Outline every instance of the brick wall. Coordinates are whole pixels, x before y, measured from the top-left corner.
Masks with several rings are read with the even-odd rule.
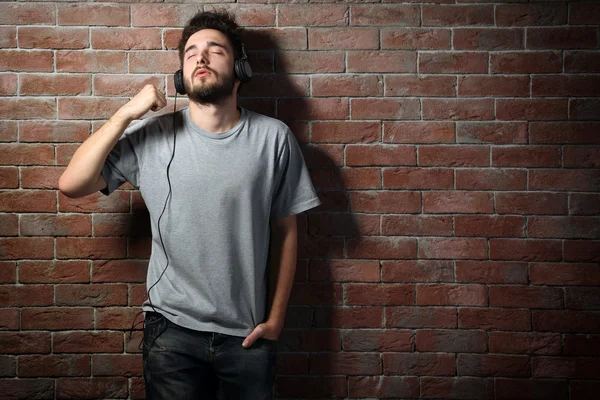
[[[323,205],[300,217],[299,262],[285,328],[279,342],[276,390],[278,398],[591,399],[600,391],[600,39],[600,2],[458,0],[300,3],[248,0],[225,4],[246,28],[245,41],[256,76],[242,91],[245,107],[285,120],[300,141]],[[130,340],[127,332],[145,297],[145,275],[150,243],[147,212],[140,194],[127,184],[108,198],[99,193],[71,200],[57,191],[57,181],[77,146],[147,82],[167,91],[170,101],[164,112],[172,111],[174,91],[170,74],[178,68],[175,47],[182,27],[196,9],[212,5],[169,2],[4,2],[0,6],[0,392],[7,398],[144,398],[138,330]]]

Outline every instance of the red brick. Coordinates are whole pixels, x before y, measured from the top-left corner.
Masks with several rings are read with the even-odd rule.
[[[430,351],[453,352],[470,352],[481,353],[486,351],[487,337],[484,331],[475,330],[471,331],[465,330],[420,330],[416,332],[416,347],[417,351]]]
[[[493,213],[493,201],[491,193],[483,192],[425,192],[423,195],[423,213]]]
[[[10,286],[4,285],[6,286],[0,286],[0,305],[5,307],[38,306],[45,306],[53,304],[53,289],[51,286],[39,285],[32,285]]]
[[[278,26],[342,26],[347,25],[348,15],[348,5],[326,4],[321,4],[317,5],[311,4],[295,4],[293,5],[280,5],[278,8]]]
[[[536,378],[540,377],[547,378],[568,378],[591,379],[598,379],[600,376],[600,357],[581,357],[577,358],[569,357],[537,357],[532,359],[532,375]]]
[[[342,347],[344,351],[369,351],[392,352],[404,352],[411,351],[413,347],[413,335],[411,331],[407,330],[351,330],[343,333],[342,338]]]
[[[599,99],[594,98],[590,99],[574,99],[570,100],[569,105],[569,118],[573,120],[600,120],[600,116],[597,111],[600,106],[600,102]]]
[[[58,108],[59,118],[64,119],[108,119],[123,105],[127,103],[128,99],[120,98],[98,98],[90,97],[84,98],[70,97],[58,98]]]
[[[513,331],[531,330],[530,315],[530,311],[522,309],[485,308],[459,308],[458,313],[458,327],[462,329],[508,330]]]
[[[577,72],[600,72],[600,53],[593,51],[566,51],[564,59],[564,70],[566,73]]]
[[[92,282],[145,282],[148,263],[147,261],[129,260],[111,260],[94,261],[92,269]]]
[[[15,214],[0,214],[0,236],[18,236],[18,216]],[[3,179],[2,175],[4,170],[11,170],[11,180],[12,182],[16,181],[16,184],[10,185],[3,184],[0,187],[13,187],[18,186],[18,168],[0,168],[0,182],[3,182],[4,177]]]
[[[0,379],[0,389],[1,393],[8,398],[15,398],[28,399],[37,397],[38,398],[47,398],[49,399],[54,397],[54,379],[48,379],[39,378],[31,379],[14,379]]]
[[[562,257],[562,244],[560,240],[521,239],[489,239],[490,259],[495,260],[535,261],[560,261]]]
[[[416,54],[412,52],[380,51],[353,51],[346,54],[346,58],[347,68],[347,72],[370,72],[393,73],[416,73]],[[324,53],[323,55],[319,55],[319,52],[310,52],[317,54],[319,59],[309,64],[318,64],[319,60],[324,57],[333,57],[331,52]],[[341,63],[341,70],[327,71],[314,71],[317,72],[343,72],[343,56],[340,65]]]
[[[0,344],[4,354],[17,354],[50,353],[51,349],[51,337],[49,332],[0,332]]]
[[[529,171],[529,190],[558,190],[581,191],[588,191],[595,192],[600,190],[600,170],[574,170],[552,169],[542,169],[538,170],[533,170]]]
[[[495,209],[498,214],[567,214],[567,195],[560,193],[536,193],[505,192],[501,193],[495,193]]]
[[[351,209],[355,212],[377,212],[400,213],[416,213],[421,211],[421,203],[420,194],[416,192],[400,191],[353,191],[349,193],[350,195]]]
[[[489,154],[489,148],[481,146],[455,145],[428,145],[418,147],[418,157],[420,166],[488,166],[490,157]]]
[[[441,216],[420,216],[383,216],[382,225],[382,233],[385,235],[404,235],[411,236],[415,235],[419,236],[423,235],[440,236],[450,236],[452,233],[452,221],[451,217]]]
[[[557,167],[561,165],[561,154],[559,146],[530,146],[525,147],[521,146],[512,146],[492,147],[492,165],[506,167]]]
[[[529,286],[490,286],[490,305],[500,307],[538,308],[563,308],[563,290],[560,288],[553,288]]]
[[[501,26],[529,26],[552,25],[564,25],[567,21],[567,7],[563,4],[504,4],[496,6],[496,25]]]
[[[425,50],[442,50],[451,48],[451,29],[414,28],[381,28],[381,49]]]
[[[142,375],[142,356],[138,355],[126,354],[116,355],[110,354],[112,355],[92,355],[92,376],[138,376]]]
[[[454,123],[450,122],[384,122],[384,142],[397,143],[408,143],[412,144],[425,143],[454,143]]]
[[[457,324],[456,309],[448,307],[385,307],[385,323],[387,328],[456,328]]]
[[[349,115],[348,100],[343,98],[311,98],[307,99],[278,99],[278,118],[284,119],[295,120],[347,120]]]
[[[16,97],[18,98],[0,98],[0,118],[29,119],[33,117],[40,118],[54,119],[56,115],[56,104],[54,99]]]
[[[454,30],[453,41],[453,48],[457,50],[491,50],[489,51],[505,50],[524,49],[525,34],[523,29],[491,28],[458,28]]]
[[[414,304],[414,285],[388,284],[353,284],[349,283],[344,285],[344,304],[349,305],[409,305]]]
[[[448,168],[386,168],[383,172],[383,184],[386,189],[451,189],[453,185],[453,170]]]
[[[341,374],[346,375],[374,375],[381,374],[382,367],[379,354],[375,353],[362,353],[342,352],[340,353],[327,353],[317,354],[313,353],[309,355],[310,370],[310,374],[315,375],[337,375]]]
[[[106,258],[121,258],[126,256],[126,240],[121,238],[59,238],[56,238],[56,257],[60,259],[71,258],[89,258],[93,259]]]
[[[351,167],[349,168],[344,168],[341,172],[341,181],[345,189],[377,189],[381,188],[381,180],[380,169],[376,168],[357,168]],[[323,187],[320,184],[319,187]]]
[[[18,371],[19,377],[40,377],[79,376],[89,376],[90,372],[90,355],[42,355],[28,356],[24,355],[19,357],[19,362]]]
[[[563,354],[568,355],[573,355],[588,356],[592,355],[596,356],[600,355],[600,335],[589,335],[567,334],[563,336],[564,347]]]
[[[91,220],[89,216],[79,215],[59,215],[37,214],[30,214],[21,216],[21,234],[29,236],[91,236]]]
[[[388,98],[376,99],[363,99],[357,98],[351,100],[351,118],[354,120],[367,119],[371,120],[376,119],[390,120],[401,119],[419,119],[419,104],[418,100],[414,99]]]
[[[13,141],[17,141],[17,121],[8,121],[4,120],[0,122],[0,142]]]
[[[31,25],[37,24],[52,25],[56,24],[56,16],[55,7],[52,3],[32,4],[13,4],[4,4],[2,15],[0,15],[0,24]]]
[[[92,329],[94,322],[94,310],[90,308],[42,307],[44,308],[23,308],[21,314],[22,329],[45,330],[60,330],[83,329]]]
[[[137,75],[133,76],[123,75],[115,75],[113,74],[107,75],[98,74],[94,76],[94,95],[99,96],[135,96],[145,85],[150,84],[154,86],[160,91],[164,93],[164,78],[152,75],[142,76]]]
[[[529,78],[520,76],[516,77],[510,76],[463,76],[458,78],[458,96],[508,96],[512,97],[523,96],[529,96]]]
[[[521,377],[530,377],[530,357],[522,355],[513,356],[511,355],[498,355],[486,354],[482,355],[476,354],[459,354],[457,357],[457,367],[458,375],[481,376]]]
[[[218,7],[228,10],[234,14],[239,25],[244,27],[253,26],[271,26],[275,25],[276,17],[276,9],[270,4],[262,5],[254,4],[253,6],[249,7],[242,5],[229,3],[231,4],[222,4]],[[186,18],[194,14],[195,9],[197,9],[197,5],[189,5],[190,9],[183,8],[183,12]],[[181,10],[181,5],[176,7]]]
[[[198,6],[193,4],[176,5],[172,4],[167,5],[163,4],[137,4],[131,6],[132,18],[132,26],[184,26],[188,21],[198,10]]]
[[[17,167],[0,167],[0,188],[7,189],[17,189],[19,186],[19,171]],[[2,224],[0,230],[0,232],[7,232],[2,234],[2,236],[17,236],[18,232],[18,221],[6,220],[2,220]],[[9,218],[11,217],[2,216],[1,218]]]
[[[600,146],[563,146],[563,166],[570,168],[600,168]]]
[[[356,28],[308,28],[308,43],[309,49],[322,50],[367,50],[379,48],[379,31],[375,28]]]
[[[246,36],[242,35],[246,50],[307,50],[307,28],[262,28],[245,28]],[[334,46],[330,48],[334,50],[340,50]],[[320,34],[315,34],[317,37],[321,38]],[[270,40],[263,40],[266,36]],[[326,37],[329,32],[324,32]],[[326,30],[327,28],[322,28]]]
[[[130,14],[128,5],[104,4],[97,4],[91,5],[77,4],[62,5],[58,5],[58,25],[85,25],[92,26],[96,25],[109,26],[129,26],[130,22]]]
[[[584,263],[579,264],[571,263],[530,263],[530,280],[532,284],[547,285],[555,285],[562,286],[567,285],[571,286],[576,285],[585,285],[600,286],[600,265],[596,264]]]
[[[527,182],[527,174],[525,170],[511,169],[478,169],[471,168],[456,170],[456,189],[471,190],[526,190]]]
[[[403,259],[416,258],[416,239],[412,238],[402,238],[379,236],[381,237],[365,237],[361,239],[348,239],[346,244],[347,248],[347,256],[350,258],[369,258],[392,259],[396,258]]]
[[[78,306],[84,305],[87,306],[108,306],[127,305],[127,286],[123,284],[84,285],[68,284],[70,285],[56,285],[55,296],[57,305]]]
[[[323,96],[327,97],[334,96],[381,96],[383,93],[383,82],[380,76],[370,75],[337,75],[329,74],[326,76],[314,76],[311,78],[312,84],[312,95],[318,97]]]
[[[494,353],[527,354],[542,355],[557,355],[561,353],[561,335],[557,333],[531,333],[517,332],[513,333],[509,332],[490,332],[488,337],[489,343],[489,352]]]
[[[94,377],[92,378],[61,378],[57,379],[57,384],[56,393],[57,397],[62,398],[93,399],[102,398],[126,398],[128,394],[128,379],[124,377]]]
[[[91,28],[91,46],[95,49],[128,50],[144,50],[161,49],[161,33],[160,29],[152,28],[111,28]]]
[[[19,137],[19,142],[76,142],[80,143],[84,141],[89,137],[90,131],[90,126],[89,122],[71,121],[21,121],[19,125],[20,126]]]
[[[492,379],[485,379],[470,377],[448,378],[426,378],[421,378],[421,396],[424,398],[433,398],[456,399],[464,400],[467,399],[475,399],[479,400],[486,399],[493,399],[494,384]]]
[[[386,96],[451,96],[455,95],[456,81],[455,77],[447,76],[416,76],[394,75],[387,75],[385,78]]]
[[[402,354],[400,353],[387,353],[383,355],[383,373],[386,375],[432,375],[436,376],[450,375],[454,375],[456,371],[455,364],[455,355],[451,354],[437,354],[415,353]]]
[[[71,51],[57,51],[56,60],[56,72],[88,72],[111,73],[127,72],[127,54],[120,51],[87,50]],[[132,58],[139,54],[131,54]]]
[[[479,25],[494,25],[494,10],[493,5],[424,5],[422,13],[422,22],[423,26],[439,26],[443,27],[450,26]]]
[[[53,52],[48,50],[0,50],[0,70],[5,71],[15,70],[16,71],[34,71],[39,72],[46,71],[48,72],[53,71]]]
[[[383,307],[375,307],[364,306],[360,307],[323,307],[315,308],[314,315],[313,327],[320,328],[381,328],[383,320]]]
[[[293,288],[289,302],[294,305],[342,305],[344,295],[342,285],[330,283],[296,283]]]
[[[306,76],[289,76],[285,81],[276,76],[266,75],[261,75],[252,79],[252,82],[247,84],[244,88],[245,96],[253,96],[257,97],[266,96],[268,97],[283,96],[293,93],[297,96],[308,96],[309,92],[309,78]]]
[[[438,119],[463,120],[485,120],[493,118],[494,110],[494,103],[492,99],[432,99],[426,98],[422,99],[423,111],[423,119],[429,119],[427,120]]]
[[[559,75],[555,76],[532,76],[532,96],[539,96],[596,96],[600,94],[600,79],[598,75],[588,75],[584,76],[568,75]]]
[[[527,48],[543,50],[550,49],[576,49],[595,48],[598,46],[597,29],[593,27],[550,27],[548,28],[528,28],[527,37]]]
[[[454,282],[454,274],[452,262],[448,260],[419,260],[417,261],[383,261],[381,271],[381,280],[384,282]]]
[[[344,164],[344,144],[311,144],[305,146],[303,154],[305,162],[309,169],[316,167],[330,167],[335,166],[342,167]],[[325,205],[324,198],[321,198],[324,207]],[[322,207],[321,210],[326,211]]]
[[[349,396],[354,398],[359,397],[386,398],[401,396],[405,398],[419,398],[419,382],[417,377],[382,376],[376,377],[364,376],[366,377],[349,377],[348,388],[349,386]]]
[[[17,48],[17,38],[16,40],[17,26],[5,26],[0,28],[0,48]],[[3,51],[0,51],[0,55],[1,53]]]
[[[496,399],[511,400],[560,400],[569,398],[569,391],[568,382],[542,379],[529,380],[523,379],[495,379],[495,389]]]
[[[309,215],[309,231],[309,235],[340,236],[375,235],[380,235],[380,216],[376,215],[365,215],[337,214],[323,214]]]
[[[481,261],[456,261],[456,282],[474,283],[523,284],[527,283],[527,263],[509,262]]]
[[[350,25],[367,26],[378,26],[392,25],[401,26],[420,26],[420,10],[418,5],[352,5],[350,8]]]
[[[75,28],[51,27],[20,27],[18,32],[19,42],[19,47],[24,48],[40,48],[63,49],[81,49],[89,47],[88,32],[88,28],[79,27]]]
[[[488,69],[488,56],[479,52],[426,52],[420,53],[419,60],[419,69],[420,73],[439,73],[443,74],[448,73],[452,74],[463,73],[487,73]]]
[[[86,283],[90,281],[89,261],[19,261],[19,279],[20,283]]]
[[[277,54],[275,61],[275,71],[281,73],[339,73],[344,72],[344,53],[340,51],[287,51]]]
[[[571,380],[569,383],[571,398],[573,400],[586,400],[592,398],[597,394],[600,389],[600,382],[596,381],[582,381]]]
[[[593,288],[571,288],[567,287],[565,290],[565,308],[572,309],[600,310],[600,288],[597,287]]]
[[[8,356],[4,355],[0,357],[0,375],[4,377],[16,377],[17,363],[17,358],[14,356]]]
[[[411,165],[416,165],[416,156],[415,149],[413,146],[393,145],[388,144],[384,145],[346,145],[346,166],[388,166]]]
[[[8,165],[49,165],[53,164],[54,155],[53,146],[44,144],[27,144],[8,143],[4,144],[0,144],[0,149],[4,155],[1,163]],[[16,194],[20,192],[13,192],[14,196],[23,195],[26,193]]]
[[[17,74],[0,74],[0,95],[17,95]]]
[[[486,306],[488,302],[487,288],[483,285],[459,285],[441,284],[437,285],[427,284],[418,284],[416,290],[417,295],[416,298],[418,305],[445,305]]]
[[[600,6],[591,2],[582,2],[580,3],[569,4],[569,21],[568,21],[570,25],[595,25],[597,22],[597,18],[600,14]]]
[[[0,238],[0,259],[8,260],[25,258],[30,259],[51,259],[54,255],[54,247],[53,238],[34,238],[21,237],[17,238]],[[1,199],[4,196],[0,196]]]
[[[600,313],[596,312],[582,311],[561,311],[555,310],[537,311],[533,310],[532,315],[533,330],[538,331],[569,332],[578,333],[585,333],[600,332]]]
[[[496,117],[501,120],[552,120],[567,119],[568,103],[566,99],[498,99],[496,102]]]
[[[561,217],[537,216],[528,218],[528,224],[527,231],[529,237],[556,238],[600,238],[600,227],[598,218],[584,217]]]
[[[79,332],[59,332],[53,333],[53,353],[119,353],[123,351],[123,334],[120,332],[87,332],[83,331]]]
[[[562,56],[560,52],[547,52],[508,52],[494,53],[490,55],[490,73],[520,74],[537,73],[555,73],[562,72]]]
[[[565,143],[580,144],[600,144],[600,137],[596,134],[600,128],[600,123],[592,122],[578,122],[571,121],[567,122],[534,122],[530,123],[530,137],[531,143],[544,143],[561,144]]]
[[[379,261],[343,260],[328,260],[327,262],[319,260],[310,260],[309,279],[310,281],[359,282],[379,282]]]

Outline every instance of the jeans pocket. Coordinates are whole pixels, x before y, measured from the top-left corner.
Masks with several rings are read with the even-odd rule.
[[[143,342],[144,346],[144,351],[149,351],[154,345],[156,340],[167,328],[167,321],[165,317],[161,314],[156,312],[147,312],[145,317],[144,326]]]

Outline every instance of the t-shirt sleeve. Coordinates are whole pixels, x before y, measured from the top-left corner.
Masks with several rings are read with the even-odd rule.
[[[316,207],[321,204],[320,200],[313,185],[299,145],[289,127],[286,131],[287,137],[277,163],[275,176],[276,180],[271,211],[271,219],[277,219],[300,213],[309,209]]]
[[[107,184],[106,188],[99,191],[107,196],[119,187],[126,182],[130,182],[134,187],[139,188],[140,166],[140,152],[141,148],[140,141],[140,133],[143,123],[138,123],[126,129],[114,147],[108,155],[101,172]]]

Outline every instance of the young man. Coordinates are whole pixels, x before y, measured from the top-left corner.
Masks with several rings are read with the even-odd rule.
[[[153,241],[147,279],[148,299],[142,306],[145,312],[143,365],[147,399],[207,399],[216,397],[228,399],[272,399],[277,338],[282,329],[296,267],[297,241],[296,214],[320,205],[296,139],[284,122],[237,107],[237,92],[242,78],[234,62],[244,57],[238,28],[233,16],[225,12],[203,12],[193,17],[183,31],[179,47],[183,83],[191,105],[177,112],[146,119],[128,128],[129,123],[151,110],[155,111],[166,106],[165,96],[152,86],[147,86],[111,117],[107,123],[80,146],[59,181],[59,189],[68,197],[80,197],[99,190],[107,196],[126,181],[139,188],[150,214]]]

